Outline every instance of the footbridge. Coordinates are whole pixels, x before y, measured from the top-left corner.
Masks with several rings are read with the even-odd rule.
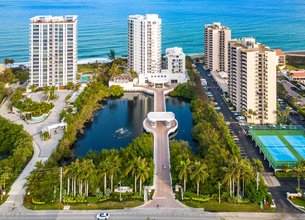
[[[152,200],[143,205],[142,208],[154,208],[158,207],[163,208],[182,208],[186,207],[176,199],[174,194],[172,190],[172,182],[170,170],[171,170],[170,162],[169,141],[169,135],[175,132],[178,128],[178,122],[175,118],[174,113],[170,112],[166,112],[165,101],[165,89],[160,89],[154,88],[154,112],[148,113],[147,117],[143,123],[144,128],[146,131],[154,134],[154,187],[155,191]]]

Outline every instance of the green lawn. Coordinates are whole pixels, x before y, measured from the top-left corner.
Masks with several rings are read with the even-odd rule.
[[[305,210],[305,200],[300,198],[293,198],[291,201],[296,205],[303,206]]]
[[[254,130],[255,134],[258,136],[277,136],[287,147],[296,158],[300,161],[304,160],[305,158],[303,159],[300,154],[298,154],[296,150],[292,147],[284,137],[284,136],[291,135],[301,135],[305,137],[304,132],[300,130]]]
[[[241,203],[243,204],[235,203],[229,203],[225,202],[217,203],[219,202],[215,200],[211,200],[207,202],[189,201],[181,201],[186,205],[195,208],[204,208],[205,211],[214,212],[273,212],[276,210],[275,209],[268,207],[264,207],[264,209],[261,209],[258,205],[250,203]]]
[[[138,200],[132,200],[123,202],[125,201],[120,202],[114,201],[107,201],[99,203],[78,204],[75,204],[71,205],[70,209],[75,210],[96,210],[101,209],[105,210],[110,209],[121,209],[135,207],[139,206],[143,204],[143,202]]]
[[[4,196],[3,196],[2,200],[0,200],[0,205],[1,205],[5,202],[8,197],[8,195]]]
[[[70,205],[70,209],[73,210],[91,210],[106,209],[104,210],[111,209],[121,209],[139,206],[143,204],[143,201],[137,200],[131,200],[119,202],[120,201],[113,201],[109,200],[103,202],[97,203],[93,202],[81,203],[76,203],[68,204],[66,205]],[[24,201],[24,205],[27,209],[36,210],[62,210],[66,204],[60,203],[50,203],[42,205],[37,205],[32,203],[29,199],[25,199]]]

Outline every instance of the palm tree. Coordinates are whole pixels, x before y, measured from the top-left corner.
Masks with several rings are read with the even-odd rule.
[[[191,180],[195,179],[197,186],[197,195],[199,195],[199,191],[200,191],[199,187],[200,183],[205,181],[209,175],[207,171],[207,167],[206,164],[203,163],[203,164],[197,161],[196,161],[192,168],[192,172],[190,176]]]
[[[46,95],[49,99],[50,86],[46,86],[45,88],[44,86],[44,91],[45,97]]]
[[[146,158],[142,158],[144,159],[140,160],[139,167],[139,175],[138,173],[139,177],[140,183],[139,195],[141,196],[142,188],[142,183],[144,183],[147,179],[149,176],[151,169],[151,168],[146,160]]]
[[[49,96],[50,100],[54,100],[56,98],[55,93],[56,87],[55,86],[51,86],[49,90]]]
[[[251,162],[247,159],[243,159],[240,161],[242,168],[242,195],[245,196],[245,186],[247,182],[251,179],[253,179],[254,176],[253,169]]]
[[[188,177],[191,172],[191,168],[190,163],[192,162],[188,159],[185,161],[180,161],[180,165],[178,165],[177,170],[178,172],[179,170],[178,178],[184,182],[184,186],[183,189],[185,193],[186,189],[186,184]]]
[[[263,172],[264,170],[264,169],[263,165],[261,161],[257,159],[254,159],[252,163],[256,173],[256,187],[258,191],[259,181],[259,172]]]
[[[233,183],[234,174],[235,170],[233,164],[229,162],[226,167],[224,167],[222,168],[225,173],[224,177],[223,178],[223,183],[227,183],[229,187],[229,192],[231,197],[233,195],[233,191],[234,185],[233,186],[234,181]]]
[[[37,88],[37,86],[33,84],[28,88],[33,92],[35,92],[35,91]]]
[[[83,178],[85,186],[85,194],[88,198],[89,190],[89,181],[91,181],[94,176],[95,172],[95,165],[94,165],[92,160],[87,159],[82,161],[81,165],[84,172]]]
[[[297,165],[297,166],[293,168],[293,171],[297,179],[298,184],[297,189],[300,190],[300,180],[302,176],[303,178],[305,171],[305,161],[302,161],[302,162]]]
[[[116,58],[116,54],[114,50],[112,49],[110,49],[110,52],[108,54],[108,58],[112,61],[114,61]]]
[[[6,59],[8,58],[4,59],[3,64],[4,62],[5,66],[9,65],[11,68],[11,64],[12,65],[16,62],[12,59]]]
[[[104,193],[106,192],[107,186],[107,176],[109,172],[109,167],[110,165],[108,160],[105,160],[99,164],[99,173],[103,176],[104,180]]]
[[[249,116],[250,118],[251,116],[251,120],[253,124],[254,123],[254,119],[257,114],[254,110],[250,109],[248,110]]]
[[[137,182],[139,170],[139,167],[140,169],[139,165],[142,159],[140,156],[139,157],[135,157],[131,160],[128,163],[127,168],[125,172],[125,175],[129,175],[131,172],[131,174],[134,178],[134,192],[137,192]]]
[[[109,165],[109,170],[111,185],[111,192],[113,192],[113,186],[114,176],[118,174],[117,173],[120,171],[121,161],[121,157],[120,159],[119,155],[113,155],[109,157],[105,160],[108,160],[111,165],[110,167]]]

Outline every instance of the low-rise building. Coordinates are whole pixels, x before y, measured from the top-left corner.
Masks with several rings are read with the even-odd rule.
[[[278,66],[282,66],[282,67],[286,66],[286,54],[280,49],[274,49],[273,51],[275,52],[277,57],[278,57]]]
[[[301,70],[303,71],[291,71],[289,74],[290,81],[291,80],[296,81],[300,83],[305,84],[305,70]]]
[[[170,48],[166,49],[166,64],[167,68],[161,70],[161,73],[157,74],[155,73],[151,74],[139,75],[139,84],[147,83],[156,86],[160,87],[167,84],[178,83],[183,83],[187,82],[188,78],[188,75],[185,66],[186,56],[184,53],[182,48],[174,47],[175,48]]]

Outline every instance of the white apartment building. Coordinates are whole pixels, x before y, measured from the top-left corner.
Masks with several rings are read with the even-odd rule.
[[[161,36],[161,26],[162,22],[157,14],[148,14],[144,16],[142,15],[132,15],[128,17],[128,65],[129,69],[132,69],[138,73],[139,77],[140,84],[144,84],[147,79],[144,75],[151,74],[157,74],[161,73],[162,59]]]
[[[221,23],[216,22],[212,24],[208,24],[204,26],[204,42],[205,64],[205,68],[210,70],[212,71],[223,72],[227,72],[228,68],[228,60],[227,56],[228,52],[228,43],[231,39],[231,30],[227,27],[226,26],[222,26]]]
[[[184,54],[183,49],[178,47],[173,47],[175,48],[167,48],[166,51],[167,69],[172,73],[185,73],[186,69],[185,68],[186,55]]]
[[[30,83],[39,86],[37,87],[54,86],[62,87],[68,84],[67,83],[76,81],[77,67],[77,16],[54,17],[50,16],[38,16],[31,18],[30,31]]]
[[[184,53],[182,48],[174,47],[175,48],[170,48],[166,49],[166,64],[167,68],[161,70],[161,73],[149,74],[146,75],[148,83],[156,85],[157,84],[161,84],[163,85],[175,83],[183,83],[187,82],[188,78],[188,75],[185,66],[186,56]]]
[[[246,120],[250,123],[261,124],[272,124],[276,123],[276,72],[277,58],[276,53],[266,46],[256,42],[254,38],[245,38],[241,40],[233,40],[229,42],[228,66],[229,80],[228,86],[229,88],[229,96],[230,100],[238,112],[247,111],[248,116]],[[255,114],[250,114],[251,110]]]

